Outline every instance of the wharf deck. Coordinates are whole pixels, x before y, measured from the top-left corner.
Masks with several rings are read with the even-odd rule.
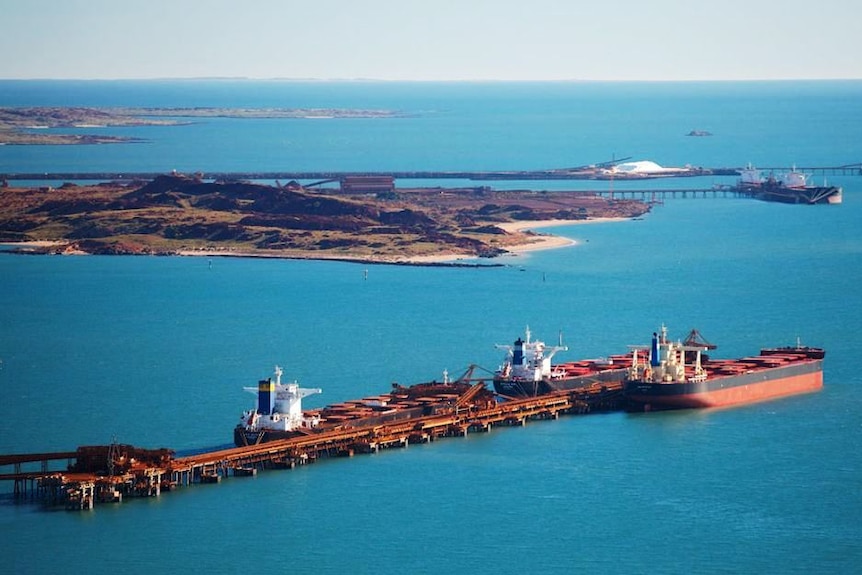
[[[95,466],[101,454],[109,458],[117,450],[116,446],[78,448],[78,452],[0,456],[0,463],[16,465],[14,473],[0,474],[0,480],[15,480],[15,497],[38,499],[50,505],[64,504],[68,509],[91,509],[95,503],[120,501],[125,496],[158,496],[162,491],[198,483],[216,483],[225,477],[253,476],[258,469],[275,469],[292,468],[328,457],[352,456],[357,453],[375,453],[381,449],[406,447],[410,444],[431,442],[440,438],[464,436],[472,432],[487,432],[497,426],[524,426],[528,420],[556,419],[562,414],[582,414],[619,409],[622,398],[622,384],[618,382],[540,396],[487,403],[477,398],[487,392],[482,382],[471,387],[445,409],[436,409],[434,414],[381,424],[331,428],[305,435],[248,446],[217,450],[176,458],[167,450],[136,450],[152,458],[131,468],[126,468],[107,474],[102,471],[49,471],[44,461],[75,458],[80,462]],[[23,462],[42,462],[42,469],[25,471],[20,467]]]

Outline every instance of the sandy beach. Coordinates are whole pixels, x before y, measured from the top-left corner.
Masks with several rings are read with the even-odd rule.
[[[609,218],[594,218],[583,220],[564,220],[560,219],[548,220],[526,220],[494,224],[498,227],[510,233],[519,232],[540,228],[568,225],[579,225],[623,221],[629,218]],[[529,252],[570,246],[578,244],[575,240],[559,236],[540,234],[530,236],[527,242],[505,247],[511,256]],[[407,258],[400,261],[414,263],[442,263],[466,259],[472,259],[477,256],[469,254],[440,254],[436,255],[418,256]]]
[[[533,229],[567,225],[581,225],[625,221],[630,218],[617,218],[608,217],[604,218],[594,218],[583,220],[541,220],[509,222],[496,225],[508,232],[522,232]],[[517,254],[524,252],[558,248],[577,244],[577,241],[565,237],[543,234],[537,234],[528,242],[511,246],[507,251]]]
[[[595,218],[576,220],[566,220],[562,219],[546,220],[529,220],[517,221],[495,224],[496,226],[509,232],[521,231],[538,228],[568,225],[581,225],[597,223],[601,223],[625,221],[630,218],[622,218],[605,217],[603,218]]]

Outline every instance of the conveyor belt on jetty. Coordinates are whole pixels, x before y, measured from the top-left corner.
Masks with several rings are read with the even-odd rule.
[[[493,181],[568,180],[585,180],[596,179],[596,169],[575,168],[571,169],[490,171],[431,171],[351,172],[329,171],[300,172],[296,171],[222,172],[211,172],[194,174],[202,179],[220,181],[305,181],[312,180],[321,183],[338,182],[347,178],[367,178],[388,177],[397,180],[451,180]],[[69,172],[21,173],[10,172],[0,174],[0,180],[19,181],[151,181],[165,172]],[[690,176],[705,175],[739,175],[739,168],[714,168],[707,170],[699,170],[685,174]]]
[[[599,384],[573,391],[558,392],[530,398],[494,400],[482,381],[470,387],[455,400],[435,407],[434,414],[382,424],[346,426],[250,446],[209,451],[177,458],[168,449],[148,450],[122,445],[80,447],[74,452],[8,455],[0,455],[0,466],[14,466],[14,472],[0,474],[0,480],[13,480],[15,499],[39,501],[48,506],[64,506],[68,509],[92,509],[96,503],[118,502],[127,497],[151,497],[182,486],[220,482],[223,478],[255,475],[261,469],[289,469],[317,461],[322,458],[351,456],[362,453],[375,453],[382,449],[426,443],[447,437],[463,437],[472,432],[488,432],[496,426],[523,426],[530,420],[558,419],[561,414],[586,414],[591,412],[616,410],[622,407],[622,383]],[[69,460],[69,471],[50,471],[50,461]],[[35,470],[24,470],[27,465],[40,467]]]
[[[263,181],[304,181],[337,182],[349,177],[390,177],[397,180],[421,180],[425,179],[440,180],[451,179],[481,181],[579,180],[614,179],[618,180],[635,179],[655,179],[658,174],[646,174],[640,177],[616,175],[612,178],[598,169],[612,164],[606,163],[593,166],[536,170],[438,171],[371,171],[353,172],[331,171],[269,171],[247,172],[212,172],[196,174],[202,178],[213,180],[236,181],[240,180]],[[46,172],[38,173],[9,172],[0,174],[0,180],[13,181],[118,181],[153,180],[165,172]],[[784,172],[792,170],[815,175],[838,175],[851,176],[862,175],[862,162],[852,164],[825,166],[763,167],[762,172]],[[745,169],[740,167],[697,167],[669,174],[660,174],[661,178],[671,178],[706,176],[738,176]]]

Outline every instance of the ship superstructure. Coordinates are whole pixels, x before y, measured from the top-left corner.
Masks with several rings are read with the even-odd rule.
[[[561,336],[558,345],[549,346],[540,340],[533,340],[531,332],[528,326],[523,339],[519,337],[512,345],[497,344],[496,348],[505,350],[506,354],[502,364],[494,373],[493,382],[495,390],[499,394],[510,397],[528,397],[542,395],[556,391],[575,389],[597,383],[621,381],[626,373],[624,356],[613,356],[601,359],[592,359],[556,364],[552,364],[553,356],[559,352],[568,350],[567,346],[563,345]]]
[[[244,390],[257,395],[257,407],[244,411],[235,430],[235,442],[239,445],[256,444],[266,440],[290,437],[307,430],[313,429],[319,425],[320,417],[314,414],[307,416],[302,411],[302,399],[311,395],[322,393],[320,388],[301,388],[296,381],[285,384],[281,383],[282,368],[276,365],[273,377],[258,381],[258,387],[244,387]]]
[[[551,363],[553,356],[560,351],[567,351],[569,347],[562,345],[562,337],[558,346],[546,346],[543,341],[531,339],[531,332],[528,326],[525,331],[525,339],[518,338],[512,345],[505,345],[497,344],[495,348],[506,350],[506,357],[497,372],[501,377],[534,381],[539,381],[546,378],[551,379],[559,379],[565,376],[565,372],[558,368],[554,368]]]

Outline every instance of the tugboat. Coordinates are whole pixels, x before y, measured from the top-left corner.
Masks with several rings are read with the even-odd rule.
[[[840,204],[843,200],[843,191],[841,187],[829,186],[817,186],[809,185],[806,174],[798,171],[794,168],[789,172],[777,175],[771,174],[765,179],[760,171],[750,164],[741,173],[741,178],[733,190],[760,200],[766,201],[797,204]]]
[[[624,391],[629,411],[647,411],[669,409],[718,407],[745,404],[819,390],[823,385],[822,363],[826,352],[821,348],[805,347],[801,345],[762,349],[759,356],[725,360],[706,358],[702,353],[708,346],[675,343],[668,340],[666,328],[663,324],[659,333],[654,333],[650,346],[631,346],[633,353],[631,364],[624,383]],[[641,361],[640,350],[649,349],[648,361]]]
[[[506,350],[503,364],[495,371],[493,379],[494,389],[498,394],[509,397],[532,397],[557,391],[577,389],[598,383],[621,382],[626,373],[625,363],[628,358],[623,355],[602,359],[591,359],[552,365],[551,360],[557,352],[569,350],[561,341],[555,346],[546,346],[543,341],[531,339],[531,332],[527,327],[524,340],[519,337],[512,345],[496,345],[497,348]]]
[[[256,394],[258,399],[256,408],[244,411],[234,431],[234,443],[239,447],[302,435],[316,428],[320,423],[320,416],[316,414],[308,415],[303,414],[301,400],[305,397],[323,392],[318,388],[300,388],[297,382],[281,384],[282,369],[276,365],[274,374],[275,382],[271,377],[260,381],[257,387],[244,387],[244,390]]]

